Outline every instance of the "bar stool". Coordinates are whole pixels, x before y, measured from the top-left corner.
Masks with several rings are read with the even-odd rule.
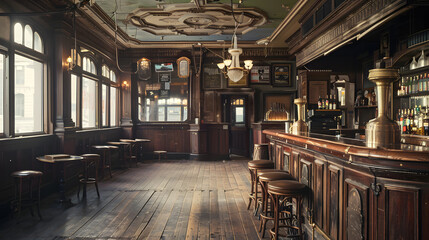
[[[134,160],[137,168],[137,157],[134,155],[133,154],[134,151],[136,146],[136,140],[130,139],[120,139],[120,142],[123,142],[130,143],[130,145],[124,147],[127,149],[125,149],[126,153],[125,157],[126,157],[128,162],[131,162],[131,160]]]
[[[269,145],[268,143],[264,143],[262,144],[254,144],[254,147],[253,160],[269,160]]]
[[[98,197],[100,197],[97,181],[98,179],[98,164],[100,159],[100,155],[98,154],[82,154],[84,155],[80,155],[83,157],[82,162],[84,166],[83,167],[83,175],[79,180],[79,185],[77,195],[79,199],[80,187],[80,185],[83,184],[83,199],[87,198],[86,197],[86,185],[89,184],[95,184],[96,189]]]
[[[256,180],[257,176],[258,170],[265,169],[273,169],[275,164],[271,161],[267,160],[253,160],[248,162],[248,167],[251,177],[251,190],[249,196],[249,200],[248,209],[250,209],[251,203],[253,199],[255,201],[254,210],[254,214],[256,215],[257,214],[257,210],[258,190],[258,184]]]
[[[102,145],[91,146],[101,154],[101,169],[103,170],[102,173],[102,178],[104,178],[105,173],[105,169],[108,169],[109,171],[110,178],[112,178],[111,165],[111,151],[112,147],[117,148],[116,146]]]
[[[154,155],[157,154],[158,156],[158,160],[160,161],[161,159],[162,154],[166,160],[167,158],[167,151],[161,150],[157,150],[159,151],[154,151]],[[154,157],[155,159],[155,156]]]
[[[260,170],[258,173],[258,179],[262,189],[262,201],[261,201],[257,203],[262,205],[262,209],[260,215],[261,219],[259,231],[260,233],[262,230],[262,238],[264,238],[265,234],[266,225],[268,220],[274,220],[274,218],[268,216],[268,200],[267,184],[272,181],[283,180],[295,180],[290,174],[285,171],[282,170],[274,172],[265,172],[267,171],[261,172],[264,170]],[[270,209],[271,213],[271,216],[273,216],[272,209],[273,211],[272,205]]]
[[[292,230],[296,230],[297,234],[292,235],[288,234],[287,236],[283,235],[283,237],[294,238],[298,238],[302,239],[301,218],[301,202],[304,194],[306,193],[307,189],[306,185],[296,181],[288,180],[280,180],[276,181],[272,181],[268,183],[268,193],[271,199],[273,204],[274,216],[274,227],[270,231],[271,237],[276,240],[280,237],[279,228],[287,228],[289,233]],[[296,198],[296,210],[295,214],[296,220],[296,226],[292,225],[294,221],[290,221],[290,225],[284,225],[280,226],[279,216],[282,211],[281,208],[286,203],[285,198]],[[292,210],[290,219],[292,220]]]
[[[13,212],[17,211],[19,217],[20,216],[23,204],[30,206],[31,214],[34,217],[33,205],[37,205],[37,212],[41,221],[42,217],[40,211],[40,194],[41,182],[43,173],[39,171],[29,170],[24,170],[22,171],[17,171],[12,173],[11,175],[14,179],[15,184],[14,199],[11,204]],[[28,196],[26,199],[24,196],[24,182],[28,182]],[[33,199],[33,186],[35,182],[37,189],[37,199]]]

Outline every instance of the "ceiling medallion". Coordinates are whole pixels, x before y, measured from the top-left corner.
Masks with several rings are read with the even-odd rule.
[[[130,13],[125,20],[126,24],[131,24],[138,27],[143,30],[156,35],[175,35],[179,34],[191,36],[212,35],[232,35],[236,26],[232,14],[230,5],[224,4],[211,4],[197,5],[194,3],[182,3],[178,4],[161,4],[155,9],[151,9],[139,8]],[[236,35],[244,34],[259,27],[267,23],[267,17],[265,13],[256,8],[234,8],[234,13],[236,17],[242,20],[236,31]]]

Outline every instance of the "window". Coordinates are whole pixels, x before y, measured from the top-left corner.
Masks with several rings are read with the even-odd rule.
[[[149,115],[149,119],[156,119],[159,121],[185,121],[187,118],[187,99],[174,98],[171,98],[167,99],[158,99],[154,100],[158,110],[157,113],[158,117],[150,116],[150,113],[154,114],[155,112],[154,111],[150,111],[150,107],[148,107],[147,112]],[[150,103],[150,99],[146,99],[149,100],[149,105]]]
[[[3,95],[4,89],[3,89],[5,78],[5,63],[6,63],[5,59],[5,55],[1,54],[0,55],[0,134],[4,133],[3,132],[4,126],[4,122],[3,105],[4,105],[3,100]]]
[[[91,73],[95,75],[97,74],[95,64],[91,59],[87,57],[83,57],[83,71],[85,71]]]
[[[91,79],[84,77],[82,79],[82,128],[95,128],[96,126],[97,100],[97,82]]]
[[[117,88],[113,87],[110,87],[110,126],[117,126],[117,122],[116,118],[117,112],[117,108],[116,104],[117,100]]]
[[[43,65],[42,63],[17,54],[15,54],[15,96],[19,98],[15,100],[15,132],[20,133],[41,132],[43,127]],[[23,82],[18,82],[22,80]]]
[[[231,121],[235,124],[244,124],[245,122],[245,110],[244,112],[245,107],[244,102],[245,102],[244,98],[239,98],[237,99],[232,99],[231,103],[232,107],[233,121]]]
[[[137,107],[139,120],[145,122],[182,122],[188,119],[188,97],[189,92],[188,83],[188,78],[179,78],[177,75],[177,67],[172,67],[173,71],[171,72],[164,72],[159,74],[153,74],[152,77],[144,81],[138,81],[137,99],[138,103]],[[176,63],[164,63],[164,65],[174,66],[172,65]]]
[[[73,122],[74,122],[76,126],[78,125],[77,120],[77,100],[78,94],[77,96],[78,90],[77,92],[78,86],[78,82],[77,75],[73,74],[71,74],[71,118]]]
[[[107,126],[108,122],[108,117],[107,113],[108,111],[107,96],[108,96],[107,92],[108,88],[107,85],[103,84],[102,85],[102,103],[101,101],[102,107],[101,105],[102,111],[102,126]]]

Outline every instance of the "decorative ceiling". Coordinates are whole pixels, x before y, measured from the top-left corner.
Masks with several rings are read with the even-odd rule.
[[[201,0],[197,1],[183,0],[97,0],[96,2],[105,13],[115,21],[115,12],[117,25],[132,38],[145,42],[169,42],[214,41],[223,40],[230,41],[236,25],[233,17],[239,22],[237,29],[237,34],[240,41],[256,41],[267,37],[271,35],[275,29],[288,14],[298,0],[269,0],[269,2],[260,0],[245,0],[239,5],[237,0],[233,1],[234,9],[234,15],[232,14],[230,0]]]

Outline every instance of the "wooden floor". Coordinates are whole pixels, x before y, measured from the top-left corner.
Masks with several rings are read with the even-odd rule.
[[[31,216],[29,211],[24,211],[18,225],[13,219],[0,224],[0,239],[7,239],[123,239],[259,239],[258,231],[259,221],[247,207],[250,184],[247,166],[247,160],[214,161],[166,160],[161,162],[155,161],[140,163],[138,167],[116,172],[112,179],[105,180],[99,183],[101,198],[98,199],[93,186],[89,187],[87,201],[77,200],[75,191],[69,194],[75,205],[67,209],[60,208],[57,204],[52,202],[55,195],[48,199],[44,200],[42,212],[43,220]]]

